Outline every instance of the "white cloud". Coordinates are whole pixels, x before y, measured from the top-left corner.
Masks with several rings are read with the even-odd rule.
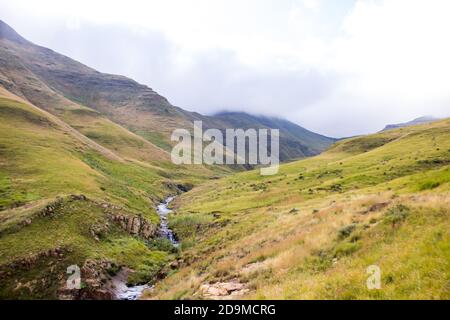
[[[321,2],[320,0],[301,0],[301,2],[306,8],[314,10],[318,10],[320,8]]]
[[[334,44],[336,51],[333,62],[335,67],[341,72],[354,76],[355,81],[351,81],[351,87],[347,90],[357,90],[361,94],[372,96],[382,96],[396,98],[400,98],[406,102],[426,101],[430,98],[448,98],[450,93],[450,42],[446,40],[449,36],[450,24],[447,13],[450,12],[450,2],[445,0],[425,1],[405,0],[380,1],[359,1],[350,15],[345,19],[344,26],[345,36],[337,39]]]

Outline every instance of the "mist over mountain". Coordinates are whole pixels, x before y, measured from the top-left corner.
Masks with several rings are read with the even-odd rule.
[[[313,133],[295,124],[281,121],[260,121],[264,118],[253,117],[242,113],[230,113],[225,117],[205,116],[198,113],[190,112],[174,106],[166,99],[150,88],[126,77],[101,73],[74,60],[46,48],[38,46],[24,39],[5,23],[1,22],[0,28],[1,32],[0,62],[2,76],[0,82],[6,89],[28,100],[34,104],[52,113],[63,116],[73,112],[73,104],[89,107],[98,112],[102,116],[125,127],[156,145],[168,151],[171,145],[170,138],[172,131],[178,128],[192,129],[193,121],[202,119],[205,128],[238,128],[241,124],[248,128],[252,127],[257,128],[261,126],[280,129],[281,133],[280,157],[282,161],[319,154],[335,141]]]
[[[105,73],[124,75],[152,88],[176,106],[208,115],[223,110],[260,114],[285,118],[312,131],[333,137],[345,137],[376,132],[389,123],[396,123],[422,115],[432,114],[438,117],[449,117],[449,47],[444,40],[450,23],[443,13],[449,10],[447,1],[439,0],[430,5],[423,1],[366,1],[344,0],[337,3],[320,0],[277,1],[271,0],[242,2],[235,0],[197,1],[201,11],[182,0],[172,0],[168,3],[156,0],[131,0],[131,5],[118,1],[95,0],[95,5],[84,0],[60,3],[52,0],[43,0],[38,3],[26,0],[5,0],[0,3],[1,18],[27,39],[63,54]]]
[[[323,136],[305,129],[287,120],[279,118],[264,116],[258,116],[252,115],[242,112],[221,112],[214,115],[213,117],[220,120],[225,123],[230,127],[247,129],[252,128],[258,129],[261,128],[271,129],[272,128],[280,130],[280,158],[282,161],[310,156],[320,153],[336,141],[336,139]]]

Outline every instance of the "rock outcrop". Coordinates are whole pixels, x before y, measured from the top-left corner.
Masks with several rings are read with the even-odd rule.
[[[119,214],[112,214],[111,217],[112,221],[119,224],[125,231],[132,235],[139,236],[147,240],[157,235],[157,226],[149,222],[144,218],[140,216],[135,216]]]
[[[90,227],[90,233],[95,240],[99,242],[102,237],[102,236],[108,233],[110,227],[108,223],[104,223],[106,224],[95,224]]]
[[[220,282],[209,284],[203,284],[200,288],[200,292],[202,296],[209,299],[220,300],[232,299],[246,294],[251,290],[245,288],[245,284],[239,282],[239,281],[235,279],[228,282]]]
[[[82,267],[80,268],[83,287],[79,289],[70,289],[65,285],[62,286],[58,293],[59,299],[66,300],[76,300],[80,299],[97,300],[110,300],[115,299],[114,293],[107,287],[108,280],[110,282],[112,270],[118,270],[118,266],[107,260],[95,260],[89,259],[84,262]]]

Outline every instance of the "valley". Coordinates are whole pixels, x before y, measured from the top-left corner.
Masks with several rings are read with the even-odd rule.
[[[449,299],[450,285],[450,119],[435,119],[391,126],[382,132],[340,140],[315,133],[284,119],[237,112],[221,112],[214,115],[203,115],[176,107],[152,89],[126,77],[102,73],[60,54],[27,41],[5,23],[0,20],[0,299],[354,299]],[[193,121],[202,121],[205,128],[280,129],[280,171],[274,176],[261,176],[257,166],[175,165],[171,160],[171,132],[179,127],[192,131]],[[368,269],[371,265],[381,269],[381,290],[371,290],[367,287]],[[70,270],[80,270],[81,284],[76,288],[69,287],[68,280],[74,275]]]

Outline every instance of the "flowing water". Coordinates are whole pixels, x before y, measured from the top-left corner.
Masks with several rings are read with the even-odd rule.
[[[152,286],[146,285],[140,285],[128,287],[126,284],[128,276],[129,270],[125,269],[120,271],[117,275],[113,277],[112,282],[113,288],[112,290],[117,300],[137,300],[142,294],[144,290],[152,289]]]
[[[141,285],[137,286],[127,287],[126,284],[127,273],[123,274],[119,273],[113,280],[114,287],[115,287],[114,291],[117,299],[122,300],[137,300],[142,294],[144,290],[152,289],[152,286],[146,285]],[[173,246],[178,247],[179,244],[172,230],[168,226],[168,215],[173,211],[168,208],[168,206],[174,199],[174,197],[168,197],[161,203],[157,207],[157,212],[160,218],[160,224],[159,228],[160,236],[166,238],[171,242]]]
[[[175,237],[173,232],[168,226],[168,214],[172,212],[173,211],[168,208],[168,206],[174,199],[174,197],[168,197],[164,202],[160,203],[157,207],[157,212],[160,217],[160,236],[166,238],[177,248],[179,244]]]

